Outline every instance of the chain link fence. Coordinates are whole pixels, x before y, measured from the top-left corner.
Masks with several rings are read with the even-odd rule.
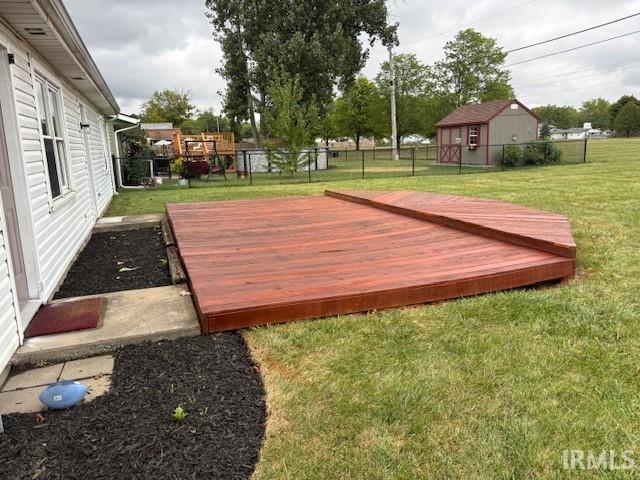
[[[235,164],[225,170],[226,175],[207,175],[191,177],[189,184],[197,186],[305,183],[416,176],[475,174],[547,166],[584,163],[587,159],[588,139],[573,140],[541,140],[536,142],[470,146],[456,145],[436,145],[404,146],[398,149],[396,159],[392,148],[381,148],[357,150],[333,150],[329,148],[310,148],[294,153],[281,150],[264,150],[250,149],[236,150]],[[126,159],[119,159],[125,185],[150,183],[146,176],[156,177],[173,171],[176,178],[175,160],[162,160],[167,164],[165,168],[158,168],[158,162],[153,159]],[[216,159],[208,159],[213,165]],[[128,175],[133,171],[136,175]]]

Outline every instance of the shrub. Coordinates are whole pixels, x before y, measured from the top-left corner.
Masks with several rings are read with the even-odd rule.
[[[528,145],[525,147],[523,156],[525,165],[543,165],[555,163],[559,163],[562,156],[562,151],[551,142],[545,141],[540,141]]]
[[[502,162],[502,166],[512,167],[517,166],[521,164],[523,159],[523,152],[519,145],[506,145],[504,151]]]
[[[134,186],[141,185],[142,181],[147,175],[148,169],[146,161],[142,159],[134,158],[125,163],[124,167],[124,183],[127,185],[132,185]]]
[[[183,157],[177,157],[173,162],[172,169],[172,173],[179,176],[182,174],[182,170],[184,161]]]

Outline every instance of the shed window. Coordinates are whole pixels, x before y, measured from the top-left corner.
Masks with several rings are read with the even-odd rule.
[[[468,145],[471,146],[477,146],[479,142],[479,126],[470,126],[468,132]]]
[[[35,90],[40,130],[46,160],[51,198],[56,199],[63,196],[69,189],[68,178],[68,170],[64,145],[62,117],[60,111],[60,95],[58,89],[43,79],[37,78],[35,82]]]

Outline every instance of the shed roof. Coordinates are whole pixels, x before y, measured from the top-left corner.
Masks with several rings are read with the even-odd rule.
[[[476,104],[469,104],[460,107],[445,117],[436,124],[437,127],[447,126],[464,125],[487,123],[506,108],[513,103],[517,103],[526,111],[535,117],[539,119],[537,115],[526,107],[516,99],[510,99],[506,100],[499,100]]]

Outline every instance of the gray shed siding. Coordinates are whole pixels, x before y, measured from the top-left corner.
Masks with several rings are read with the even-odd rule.
[[[491,163],[495,163],[502,158],[502,144],[519,143],[517,144],[532,142],[537,140],[538,126],[538,120],[520,105],[516,104],[518,108],[514,109],[508,108],[495,117],[490,123],[490,132],[489,136],[491,145],[501,145],[499,146],[491,147],[490,156]],[[515,134],[516,140],[512,140]]]

